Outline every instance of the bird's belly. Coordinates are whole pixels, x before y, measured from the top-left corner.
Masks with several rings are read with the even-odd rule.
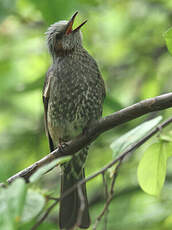
[[[82,74],[79,79],[77,75],[74,77],[70,77],[68,80],[68,75],[64,75],[62,79],[53,78],[55,79],[52,83],[52,89],[48,105],[48,127],[50,135],[55,143],[56,143],[61,139],[69,140],[78,135],[87,127],[89,123],[99,118],[101,114],[101,101],[98,95],[98,89],[88,81],[87,81]]]
[[[56,106],[54,107],[50,105],[48,109],[48,128],[49,132],[55,146],[56,145],[57,146],[59,142],[59,140],[66,141],[73,139],[75,137],[81,133],[82,133],[83,128],[86,126],[86,122],[82,119],[78,119],[76,114],[73,114],[72,116],[73,111],[60,111]],[[71,114],[72,115],[68,117],[67,114]],[[73,117],[75,119],[69,119]]]

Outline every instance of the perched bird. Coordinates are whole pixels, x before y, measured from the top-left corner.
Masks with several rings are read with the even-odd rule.
[[[49,51],[52,57],[52,64],[47,73],[43,90],[43,96],[45,123],[46,132],[49,140],[50,151],[52,151],[60,145],[70,140],[83,132],[88,128],[90,124],[101,117],[102,113],[102,106],[105,96],[105,91],[104,82],[102,78],[96,62],[82,46],[82,38],[80,28],[87,22],[85,21],[73,31],[73,25],[77,12],[76,12],[69,21],[60,21],[50,26],[46,32]],[[82,202],[84,202],[82,214],[78,224],[78,217],[80,209],[81,200],[77,189],[61,200],[60,204],[59,219],[60,229],[73,229],[76,225],[81,228],[88,228],[90,224],[90,220],[88,208],[88,203],[86,190],[86,186],[84,183],[81,189],[83,197]],[[61,195],[79,181],[85,177],[84,172],[84,167],[87,155],[88,149],[87,147],[76,153],[70,161],[63,164],[62,168],[61,183]]]

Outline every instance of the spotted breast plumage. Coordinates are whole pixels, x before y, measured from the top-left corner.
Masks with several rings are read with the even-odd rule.
[[[101,117],[102,113],[102,106],[105,95],[105,91],[104,82],[102,78],[96,62],[83,47],[80,29],[85,23],[86,21],[74,30],[72,29],[73,23],[77,14],[76,12],[69,21],[60,21],[50,26],[47,32],[47,37],[48,47],[53,60],[53,62],[47,73],[44,85],[43,94],[44,109],[46,133],[49,139],[50,151],[54,150],[58,145],[70,140],[80,134],[89,127],[90,124]],[[77,189],[76,189],[62,200],[60,204],[59,224],[61,229],[71,229],[76,225],[81,228],[88,228],[90,224],[90,219],[88,209],[88,203],[86,189],[86,185],[82,184],[82,191],[84,199],[84,208],[80,222],[80,223],[77,222],[81,203]],[[77,153],[71,160],[63,165],[63,171],[61,181],[61,195],[79,181],[85,177],[84,172],[84,167],[87,155],[88,148],[84,148]]]

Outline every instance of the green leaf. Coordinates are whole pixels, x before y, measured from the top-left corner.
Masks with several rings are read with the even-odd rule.
[[[166,142],[168,143],[164,143],[164,146],[167,158],[172,156],[172,142]]]
[[[170,53],[172,54],[172,28],[171,28],[167,30],[164,35],[166,43],[167,46]]]
[[[15,210],[14,215],[19,217],[21,216],[24,206],[24,204],[26,196],[26,185],[24,179],[20,178],[19,178],[12,183],[7,190],[7,194],[9,195],[8,204],[12,206]]]
[[[5,188],[0,189],[0,229],[4,229],[13,230],[15,229],[16,224],[20,222],[23,209],[24,209],[24,205],[26,194],[26,185],[23,179],[21,178],[20,178],[16,180],[6,188],[4,189]]]
[[[56,166],[56,165],[65,163],[65,162],[69,161],[72,157],[73,156],[66,156],[64,157],[63,157],[56,159],[48,164],[47,164],[36,171],[30,178],[30,182],[34,182],[39,179],[40,179],[41,176]]]
[[[12,217],[11,219],[10,211],[9,211],[7,203],[5,199],[6,199],[5,194],[4,192],[0,191],[0,218],[1,216],[0,221],[0,229],[7,230],[14,230],[14,222]]]
[[[31,220],[39,214],[43,208],[45,203],[45,198],[39,193],[31,189],[29,189],[26,197],[26,200],[22,217],[22,221],[25,222],[27,222]]]
[[[159,195],[164,183],[166,174],[166,163],[167,157],[165,149],[165,144],[161,142],[152,145],[146,150],[139,164],[137,174],[138,180],[141,187],[148,194],[156,196]]]
[[[114,158],[121,153],[125,151],[132,145],[136,142],[138,141],[146,135],[162,120],[162,116],[159,116],[151,120],[145,122],[133,129],[128,132],[113,142],[110,147],[112,148],[113,152],[113,158]]]

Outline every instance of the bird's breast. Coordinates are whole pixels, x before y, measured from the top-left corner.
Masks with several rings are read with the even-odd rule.
[[[97,69],[92,66],[91,65],[90,69],[88,64],[78,58],[73,59],[71,58],[67,59],[63,58],[54,68],[53,81],[51,82],[50,97],[48,107],[48,122],[51,132],[54,136],[56,135],[52,133],[58,133],[56,136],[69,136],[70,138],[79,134],[87,126],[88,122],[98,119],[101,115],[102,111],[102,95],[100,87]]]

